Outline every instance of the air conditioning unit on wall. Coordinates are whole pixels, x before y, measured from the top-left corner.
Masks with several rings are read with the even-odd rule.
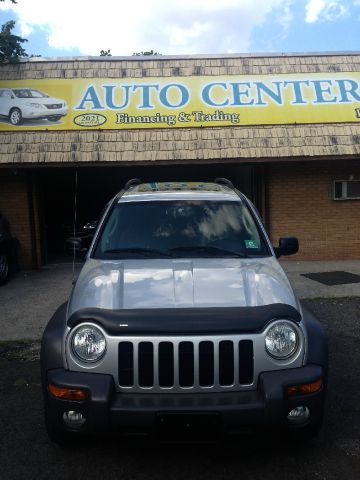
[[[334,192],[333,196],[334,200],[353,200],[360,199],[360,180],[334,180],[334,188],[333,192]]]

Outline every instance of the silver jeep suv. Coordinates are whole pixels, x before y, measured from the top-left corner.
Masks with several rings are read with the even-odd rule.
[[[254,205],[225,179],[218,179],[213,183],[142,183],[134,179],[110,202],[102,218],[68,303],[60,307],[48,324],[42,340],[41,359],[46,425],[52,441],[63,442],[105,429],[127,434],[136,433],[166,435],[170,433],[192,439],[210,431],[217,436],[264,429],[272,433],[281,432],[300,438],[312,437],[321,428],[327,375],[327,342],[321,325],[296,297],[276,257],[296,253],[299,244],[294,236],[281,238],[278,247],[272,247]]]

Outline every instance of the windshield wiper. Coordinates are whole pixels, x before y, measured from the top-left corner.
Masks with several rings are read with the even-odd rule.
[[[128,247],[130,248],[118,248],[106,250],[105,249],[104,254],[109,254],[114,253],[135,255],[136,256],[156,258],[159,257],[172,257],[169,253],[162,251],[150,248],[132,247]]]
[[[224,256],[231,257],[247,258],[248,255],[246,253],[242,252],[233,251],[213,246],[180,246],[178,247],[170,248],[169,252],[174,253],[196,253],[220,257]]]

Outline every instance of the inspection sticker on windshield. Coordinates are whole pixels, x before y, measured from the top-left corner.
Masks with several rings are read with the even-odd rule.
[[[258,244],[256,240],[245,240],[245,244],[246,248],[258,248]]]

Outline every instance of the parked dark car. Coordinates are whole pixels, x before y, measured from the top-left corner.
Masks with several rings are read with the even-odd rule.
[[[9,225],[7,221],[4,216],[0,212],[0,286],[5,284],[8,280],[11,272],[14,270],[16,263],[16,241],[11,235]]]

